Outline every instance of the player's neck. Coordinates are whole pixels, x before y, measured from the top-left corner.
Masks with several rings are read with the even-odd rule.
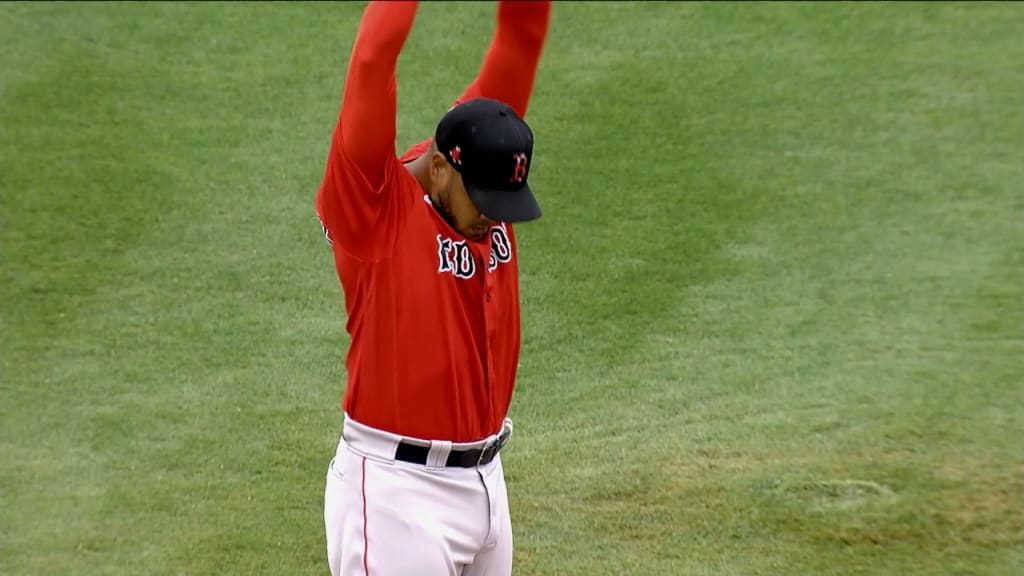
[[[423,154],[404,164],[404,166],[418,181],[424,193],[432,196],[431,183],[429,174],[430,158],[429,154]]]
[[[437,212],[448,224],[454,228],[454,223],[444,204],[443,199],[438,197],[438,194],[433,191],[431,181],[429,176],[430,158],[429,151],[404,164],[404,166],[418,181],[422,190],[430,197],[431,204]]]

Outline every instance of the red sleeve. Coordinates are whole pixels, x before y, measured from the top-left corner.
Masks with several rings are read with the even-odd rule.
[[[351,56],[346,78],[341,112],[335,137],[348,155],[361,169],[371,184],[379,183],[386,159],[395,155],[396,121],[396,65],[401,51],[412,27],[418,2],[373,1],[369,3],[362,18]]]
[[[552,4],[550,0],[540,1],[502,1],[498,3],[497,25],[495,33],[477,78],[467,88],[457,103],[476,97],[484,97],[499,100],[511,106],[521,117],[525,118],[537,70],[549,27]]]
[[[399,221],[401,204],[406,201],[398,192],[404,175],[395,154],[396,122],[396,67],[399,56],[413,24],[418,2],[371,1],[365,9],[352,51],[346,78],[340,114],[333,135],[324,178],[317,195],[317,210],[328,237],[354,256],[364,259],[372,259],[379,255],[388,234]]]

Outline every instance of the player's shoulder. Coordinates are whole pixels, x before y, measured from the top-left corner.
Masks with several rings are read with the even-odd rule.
[[[431,137],[412,146],[399,157],[400,164],[404,164],[415,160],[424,154],[430,147],[433,141]]]

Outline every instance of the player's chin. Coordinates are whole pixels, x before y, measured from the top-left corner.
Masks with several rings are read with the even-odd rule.
[[[482,241],[487,235],[489,229],[487,226],[482,228],[472,228],[466,231],[464,235],[471,240],[476,241]]]

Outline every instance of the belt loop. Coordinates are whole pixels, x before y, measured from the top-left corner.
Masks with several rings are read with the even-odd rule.
[[[452,447],[452,442],[448,441],[431,441],[431,445],[427,456],[426,467],[432,469],[442,469],[446,467],[447,458],[451,451]]]

